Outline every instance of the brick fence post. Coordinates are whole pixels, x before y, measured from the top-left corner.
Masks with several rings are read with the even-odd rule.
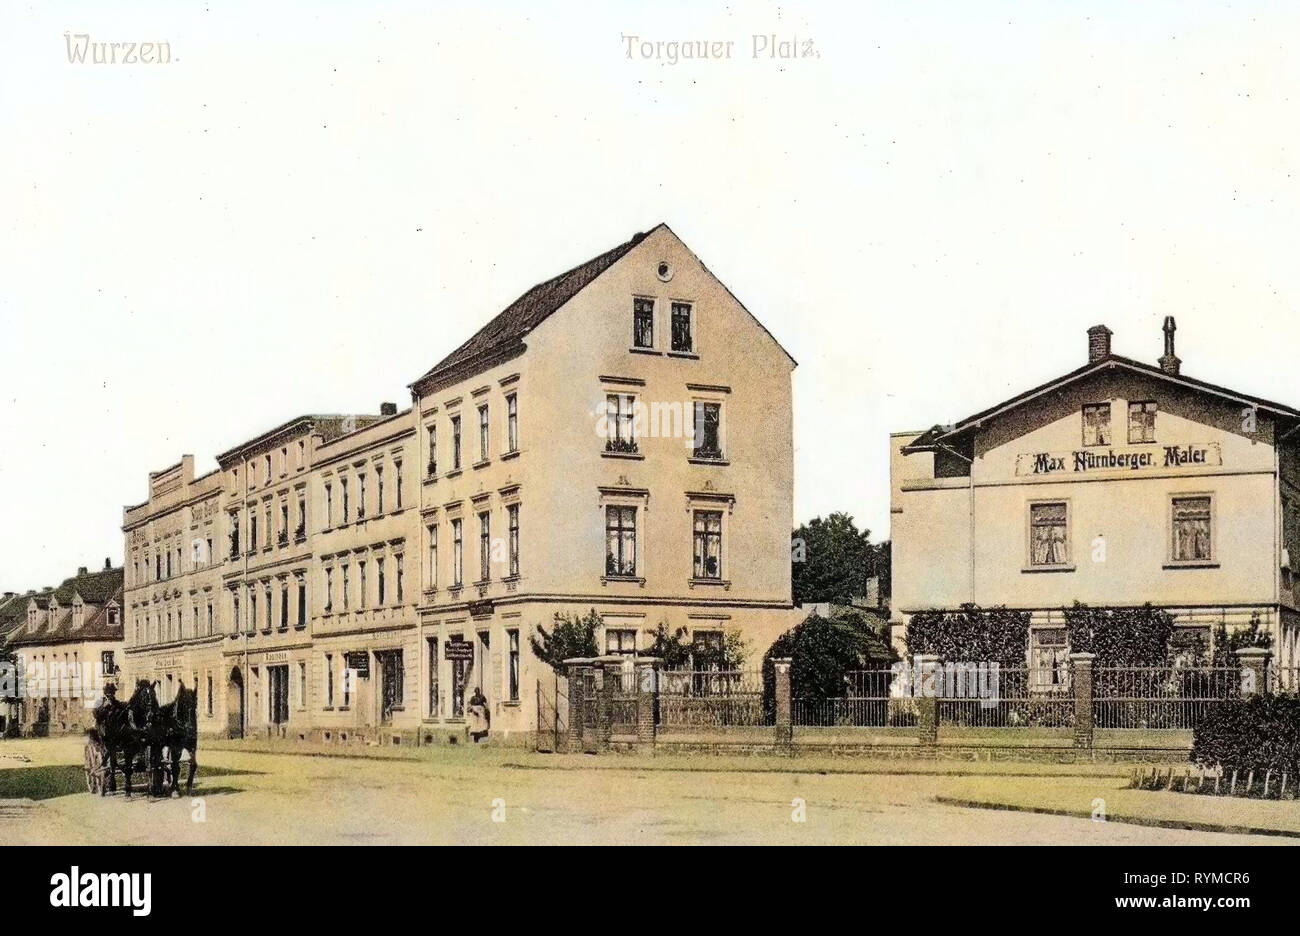
[[[928,654],[918,654],[914,656],[913,685],[913,695],[917,708],[917,717],[918,739],[921,745],[929,747],[938,744],[938,727],[936,674],[939,670],[940,656]]]
[[[778,751],[785,753],[793,752],[793,741],[791,679],[790,671],[792,662],[790,658],[774,658],[775,741]]]
[[[655,739],[654,705],[658,682],[658,661],[652,658],[640,658],[636,663],[637,697],[637,718],[636,729],[639,746],[644,750],[653,750]]]
[[[1094,666],[1096,654],[1082,652],[1070,654],[1069,658],[1072,665],[1071,677],[1074,707],[1073,724],[1074,748],[1082,750],[1091,750],[1094,745],[1095,724],[1093,703],[1094,687]]]
[[[1241,685],[1243,697],[1255,694],[1265,694],[1269,692],[1268,679],[1268,670],[1271,653],[1269,649],[1258,647],[1245,647],[1234,651],[1241,667]]]
[[[566,662],[566,671],[568,679],[569,697],[567,736],[566,748],[568,752],[577,753],[584,751],[583,738],[583,729],[586,707],[589,703],[585,696],[585,677],[586,667],[579,664]]]

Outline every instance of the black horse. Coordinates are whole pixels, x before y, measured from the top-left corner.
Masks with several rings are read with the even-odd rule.
[[[153,686],[148,680],[139,680],[129,702],[123,703],[110,694],[94,711],[96,727],[90,732],[106,750],[108,765],[108,782],[100,788],[101,795],[116,791],[116,768],[120,755],[125,784],[125,796],[130,799],[132,791],[132,779],[136,758],[142,750],[148,753],[151,767],[155,760],[150,739],[154,731],[159,708]]]
[[[198,695],[196,689],[187,689],[182,681],[179,686],[174,700],[160,707],[158,717],[162,744],[168,751],[171,796],[179,796],[179,776],[182,751],[189,752],[189,764],[186,785],[186,795],[191,795],[197,766],[196,756],[198,735],[197,728]]]

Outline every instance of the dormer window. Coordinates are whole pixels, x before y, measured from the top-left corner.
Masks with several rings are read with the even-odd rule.
[[[1082,442],[1083,446],[1105,446],[1111,444],[1110,409],[1110,403],[1084,405],[1082,409],[1083,435]]]

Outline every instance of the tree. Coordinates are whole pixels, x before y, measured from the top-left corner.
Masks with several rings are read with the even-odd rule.
[[[686,629],[680,628],[669,634],[666,623],[661,622],[657,627],[653,641],[641,654],[659,658],[665,670],[706,670],[733,671],[742,669],[749,644],[739,630],[733,629],[724,633],[721,647],[704,647],[686,642]]]
[[[844,696],[846,675],[852,671],[896,662],[898,658],[892,647],[872,626],[864,616],[855,611],[829,618],[814,613],[776,640],[763,658],[764,703],[769,715],[774,709],[774,658],[791,658],[791,688],[793,699],[818,700]]]
[[[796,604],[819,602],[848,604],[851,598],[864,595],[872,564],[872,547],[869,541],[869,531],[859,531],[848,513],[837,512],[824,519],[818,517],[796,529],[792,539],[792,575],[793,597]]]
[[[584,616],[562,612],[556,612],[553,619],[553,627],[549,633],[540,625],[536,625],[536,633],[530,636],[530,643],[534,654],[558,672],[563,673],[565,659],[597,656],[599,652],[596,635],[603,622],[599,614],[593,609]]]

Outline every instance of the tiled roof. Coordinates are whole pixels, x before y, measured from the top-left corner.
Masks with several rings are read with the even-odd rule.
[[[1039,395],[1056,390],[1074,381],[1098,372],[1120,368],[1184,386],[1194,391],[1224,398],[1240,403],[1245,403],[1290,419],[1300,420],[1300,411],[1288,406],[1249,394],[1238,392],[1182,374],[1170,374],[1159,367],[1120,355],[1111,354],[964,419],[953,425],[932,427],[902,448],[903,453],[931,450],[980,426],[984,421],[1016,407]]]
[[[523,337],[556,311],[648,236],[649,231],[635,235],[629,240],[553,278],[532,287],[491,320],[469,339],[413,383],[412,387],[440,387],[465,379],[517,354],[522,348]]]
[[[15,600],[0,607],[0,634],[9,646],[79,642],[89,640],[120,640],[123,635],[123,619],[121,610],[124,579],[121,567],[76,575],[64,581],[56,588],[34,595],[18,595]],[[42,619],[33,630],[27,627],[27,606],[33,599],[41,609],[49,606],[51,598],[58,604],[53,621]],[[84,603],[83,622],[80,627],[74,626],[74,598],[79,595]],[[109,626],[107,610],[110,603],[117,603],[117,625]]]

